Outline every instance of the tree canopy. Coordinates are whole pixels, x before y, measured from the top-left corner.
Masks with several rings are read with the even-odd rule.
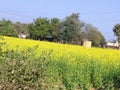
[[[19,22],[15,22],[17,23],[13,23],[13,25],[16,30],[18,34],[28,34],[29,33],[28,24],[26,24]]]
[[[120,24],[116,24],[113,29],[113,31],[115,35],[116,37],[117,35],[117,39],[120,44]]]
[[[35,39],[44,40],[49,37],[50,38],[58,37],[57,36],[58,27],[57,29],[58,26],[57,26],[59,23],[59,19],[55,18],[51,19],[52,20],[45,18],[36,18],[38,19],[34,20],[34,22],[29,25],[29,28],[30,38]]]
[[[88,40],[92,41],[93,46],[99,46],[101,44],[105,43],[105,39],[103,35],[98,31],[98,29],[93,26],[89,24],[88,23],[85,27],[85,31],[86,37],[84,37]]]
[[[0,35],[8,36],[12,36],[17,37],[18,35],[18,34],[13,25],[11,21],[9,20],[2,19],[4,20],[0,21]]]
[[[70,43],[74,43],[78,41],[80,39],[78,37],[80,33],[81,29],[84,25],[79,19],[79,14],[72,13],[74,14],[71,15],[66,17],[64,21],[61,22],[61,29],[60,27],[61,30],[62,38],[64,42]]]
[[[104,36],[99,32],[97,28],[89,24],[87,24],[81,21],[78,13],[73,13],[69,16],[66,16],[65,19],[61,20],[57,18],[41,18],[41,17],[34,19],[32,23],[26,24],[22,24],[24,23],[18,22],[14,23],[9,20],[4,20],[0,21],[0,35],[14,36],[16,37],[20,34],[27,34],[30,39],[41,40],[55,41],[58,42],[74,44],[79,44],[85,39],[92,41],[92,43],[94,46],[98,46],[101,43],[105,42]],[[115,34],[118,36],[120,35],[119,30],[119,25],[116,25],[114,29]]]

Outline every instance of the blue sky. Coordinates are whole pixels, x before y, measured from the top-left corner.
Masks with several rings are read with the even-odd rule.
[[[103,34],[106,39],[106,40],[110,40],[115,38],[112,30],[115,24],[116,24],[120,23],[120,0],[68,0],[70,1],[62,0],[0,0],[0,19],[5,18],[5,19],[9,19],[14,22],[19,21],[25,23],[29,23],[33,21],[33,19],[37,18],[38,17],[46,17],[51,18],[56,17],[61,19],[62,20],[67,16],[71,15],[73,13],[79,13],[80,15],[80,20],[93,25],[93,26],[97,27],[99,31]]]

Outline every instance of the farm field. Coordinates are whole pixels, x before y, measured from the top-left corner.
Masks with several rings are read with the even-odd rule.
[[[64,44],[54,43],[43,41],[37,41],[33,40],[23,39],[8,37],[0,37],[0,68],[1,69],[0,74],[0,90],[10,90],[8,89],[16,90],[20,89],[21,90],[116,90],[120,88],[120,51],[118,50],[107,49],[95,48],[87,48],[75,45],[70,45]]]

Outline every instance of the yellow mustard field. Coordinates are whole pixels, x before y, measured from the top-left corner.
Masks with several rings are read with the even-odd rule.
[[[71,45],[63,44],[54,43],[43,41],[36,41],[38,40],[34,41],[36,40],[23,39],[8,37],[4,37],[4,39],[0,41],[8,43],[7,44],[7,48],[12,49],[16,49],[16,48],[20,50],[20,49],[24,49],[29,47],[33,48],[32,47],[38,46],[40,50],[41,49],[44,49],[50,51],[48,50],[53,50],[54,56],[55,57],[64,56],[66,58],[68,57],[69,58],[73,56],[79,57],[80,56],[84,56],[89,59],[89,58],[93,58],[105,63],[105,62],[109,63],[107,62],[112,63],[116,63],[120,61],[120,51],[118,50],[109,49],[95,48],[88,48],[75,45]],[[39,54],[39,51],[38,52]]]
[[[58,75],[62,75],[62,82],[66,88],[68,90],[74,90],[73,88],[79,87],[80,89],[78,90],[88,90],[93,87],[97,89],[105,89],[107,86],[107,89],[105,90],[109,90],[120,86],[120,51],[118,50],[109,49],[95,48],[86,48],[81,46],[75,45],[71,45],[56,43],[49,42],[43,41],[38,41],[26,39],[22,39],[9,37],[1,37],[4,38],[0,40],[1,42],[5,42],[6,43],[5,46],[2,46],[3,50],[10,50],[15,49],[13,50],[19,51],[23,50],[29,47],[30,48],[32,48],[37,47],[35,56],[38,57],[41,55],[43,55],[45,54],[41,51],[50,52],[47,59],[54,63],[47,69],[49,69],[51,73],[51,78],[52,76],[55,81],[55,82],[59,81]]]

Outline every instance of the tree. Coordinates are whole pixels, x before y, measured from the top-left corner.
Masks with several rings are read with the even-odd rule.
[[[30,24],[29,23],[29,28],[30,38],[35,39],[43,40],[47,37],[51,37],[51,33],[49,33],[53,31],[52,30],[50,26],[49,21],[47,18],[36,18],[38,19],[34,20],[34,22]]]
[[[85,28],[85,32],[87,36],[86,36],[88,40],[92,41],[92,45],[95,46],[99,46],[101,44],[105,43],[105,39],[103,35],[97,30],[98,29],[89,24],[86,24]]]
[[[64,21],[61,22],[61,35],[64,42],[70,43],[74,43],[78,41],[79,40],[78,37],[80,33],[81,28],[83,27],[83,23],[79,20],[79,14],[77,13],[78,14],[74,13],[71,15],[66,17]]]
[[[72,15],[66,17],[63,21],[61,21],[57,18],[47,19],[49,18],[38,18],[34,20],[34,22],[28,25],[29,29],[29,34],[31,39],[44,40],[49,40],[47,39],[54,41],[62,41],[63,43],[78,44],[79,44],[85,39],[91,40],[94,46],[98,46],[99,44],[104,42],[105,40],[103,36],[97,29],[98,28],[96,28],[89,24],[84,23],[78,18],[80,18],[78,13],[75,13],[71,14]]]
[[[50,21],[50,25],[51,29],[50,27],[51,31],[50,29],[51,33],[50,31],[51,35],[51,36],[54,40],[55,41],[60,41],[61,40],[60,35],[60,20],[57,18],[52,18]]]
[[[28,34],[29,33],[28,24],[25,24],[18,22],[14,23],[13,25],[15,28],[18,34],[22,34],[20,33],[24,34]]]
[[[117,35],[117,39],[120,44],[120,24],[116,24],[113,29],[113,31],[115,35],[116,37]]]
[[[51,41],[56,40],[56,41],[60,40],[60,31],[59,26],[60,20],[56,18],[49,19],[45,18],[36,18],[38,19],[34,20],[34,22],[30,24],[29,25],[29,30],[30,38],[34,39],[47,40],[51,40],[49,41],[53,40]]]
[[[18,35],[18,34],[13,25],[11,21],[9,20],[2,19],[4,20],[0,21],[0,35],[7,36],[12,36],[17,37]]]

